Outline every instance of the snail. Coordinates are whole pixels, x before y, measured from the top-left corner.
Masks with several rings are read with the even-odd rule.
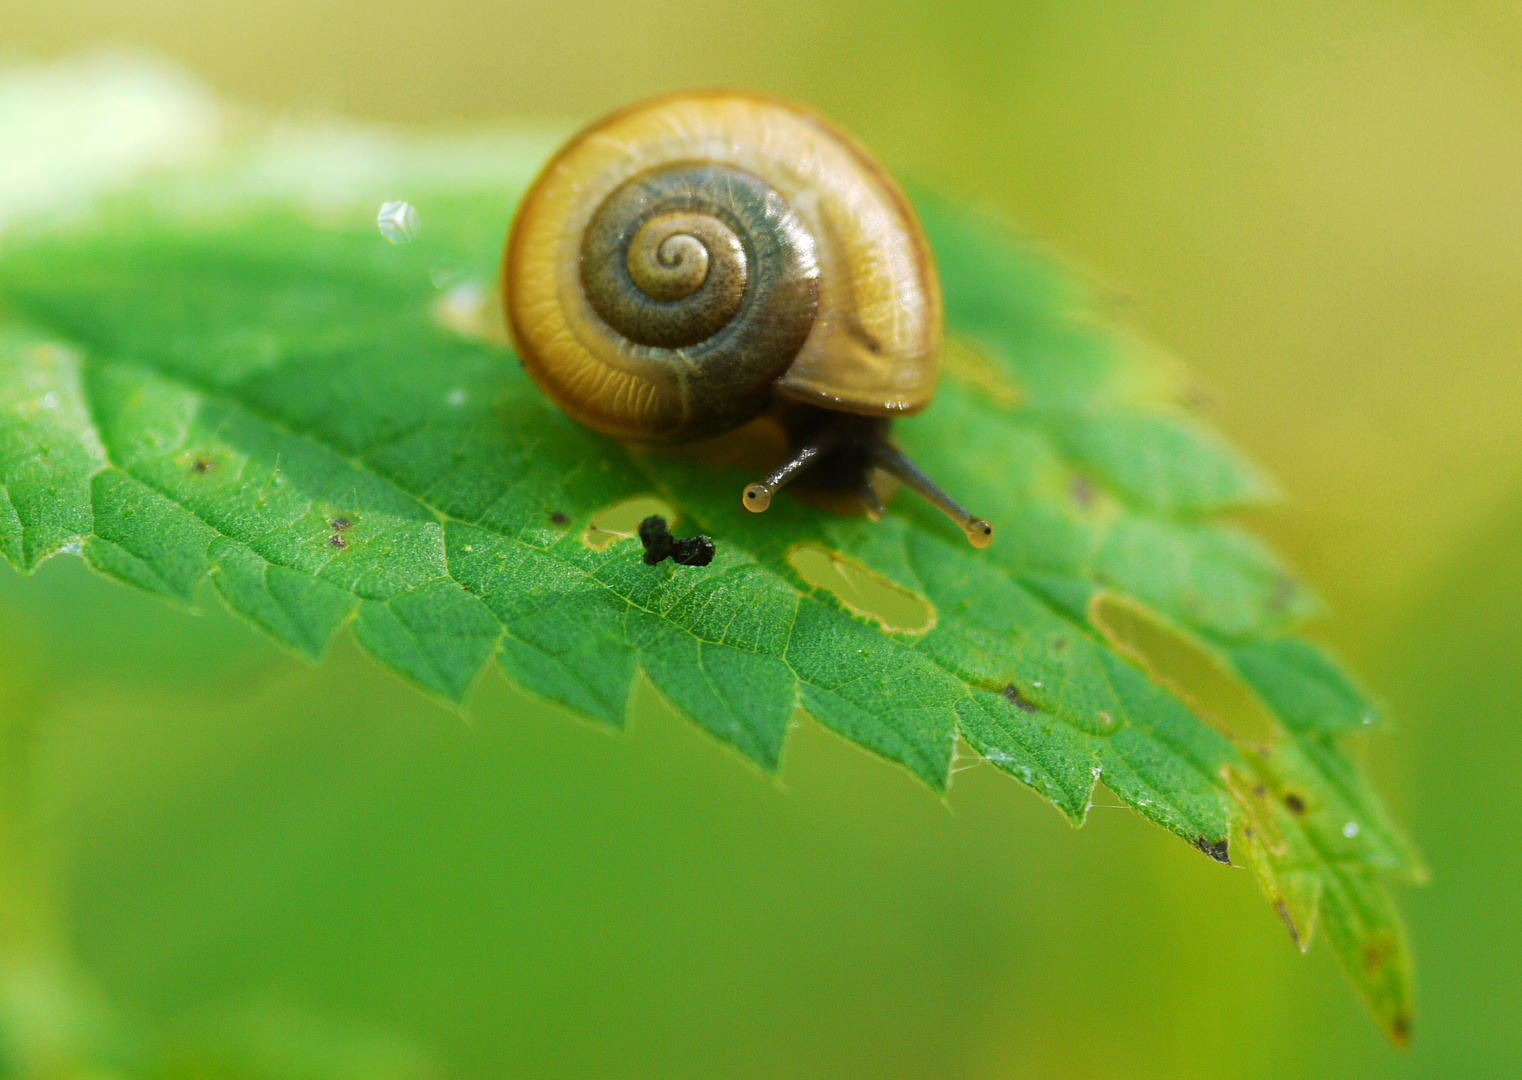
[[[797,479],[834,503],[881,518],[885,475],[918,492],[960,526],[975,547],[990,544],[993,530],[930,481],[888,438],[891,418],[915,414],[930,402],[938,376],[942,310],[938,279],[927,240],[902,190],[865,150],[818,116],[797,105],[745,92],[707,90],[658,98],[618,111],[575,136],[545,167],[516,212],[504,254],[503,301],[510,336],[530,377],[570,418],[595,431],[632,444],[688,443],[728,432],[770,412],[788,435],[789,453],[782,466],[742,491],[742,505],[761,513],[782,487]]]

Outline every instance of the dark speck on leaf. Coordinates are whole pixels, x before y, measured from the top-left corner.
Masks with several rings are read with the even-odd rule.
[[[1215,403],[1215,397],[1208,389],[1199,385],[1189,385],[1182,393],[1180,399],[1182,404],[1187,408],[1195,410],[1203,410],[1211,408]]]
[[[1287,928],[1296,947],[1303,949],[1302,941],[1299,929],[1294,922],[1284,901],[1281,899],[1274,902],[1274,906]]]
[[[192,465],[193,470],[197,473],[203,474],[210,471],[213,466],[213,462],[209,459],[203,457],[195,459]]]
[[[1394,951],[1389,942],[1380,940],[1368,943],[1364,946],[1363,957],[1365,967],[1371,972],[1377,972],[1382,969]]]
[[[1395,1016],[1391,1023],[1391,1034],[1394,1040],[1398,1045],[1404,1047],[1410,1043],[1411,1023],[1409,1016],[1402,1014]]]
[[[681,539],[672,537],[665,519],[658,515],[651,515],[641,522],[638,532],[644,550],[643,561],[648,565],[654,566],[668,557],[680,565],[705,566],[711,563],[716,551],[715,543],[707,535]]]
[[[328,542],[329,546],[340,550],[346,547],[346,540],[341,534],[335,533],[329,537]]]
[[[560,511],[554,511],[550,516],[550,521],[556,525],[564,525],[568,523],[570,519],[566,514]]]
[[[1059,653],[1063,652],[1067,647],[1067,639],[1057,638],[1052,641],[1051,646],[1052,650]]]
[[[1295,815],[1300,815],[1304,813],[1306,809],[1305,801],[1298,795],[1292,792],[1285,794],[1283,800],[1286,807]]]
[[[1193,842],[1195,847],[1213,859],[1224,864],[1230,864],[1229,851],[1229,841],[1225,838],[1213,841],[1200,837]]]
[[[1275,575],[1273,592],[1269,599],[1269,607],[1276,612],[1286,610],[1298,591],[1300,585],[1292,575],[1281,572]]]
[[[1008,701],[1027,713],[1036,713],[1040,711],[1037,705],[1026,699],[1012,683],[1007,685],[1002,692]]]
[[[1093,484],[1085,477],[1077,476],[1072,480],[1069,490],[1070,497],[1077,506],[1083,509],[1088,509],[1093,506],[1096,494]]]
[[[336,517],[329,522],[333,529],[341,532],[351,527],[351,521],[345,517]]]

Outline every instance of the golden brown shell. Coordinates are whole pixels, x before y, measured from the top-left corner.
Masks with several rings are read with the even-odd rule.
[[[704,437],[746,422],[779,398],[875,417],[915,413],[930,401],[937,377],[941,324],[940,292],[926,238],[899,188],[864,150],[818,117],[796,105],[742,92],[708,91],[660,98],[624,109],[578,134],[547,166],[517,211],[504,259],[504,305],[512,336],[529,374],[564,411],[589,428],[630,441],[674,441]]]

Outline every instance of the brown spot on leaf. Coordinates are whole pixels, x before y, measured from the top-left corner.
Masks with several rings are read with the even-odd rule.
[[[193,471],[199,474],[204,474],[208,472],[212,469],[214,464],[211,459],[204,457],[198,457],[193,461],[192,466]]]
[[[1062,638],[1055,638],[1051,644],[1051,649],[1055,652],[1060,653],[1066,650],[1068,643],[1066,639]]]
[[[335,533],[328,538],[328,545],[333,548],[340,550],[344,549],[347,544],[346,540],[340,533]]]
[[[1011,682],[1002,691],[1003,696],[1015,706],[1028,713],[1036,713],[1041,711],[1038,706],[1023,696],[1019,689]]]
[[[1289,792],[1284,795],[1283,800],[1287,809],[1297,816],[1305,813],[1306,807],[1304,799],[1296,793]]]
[[[1223,838],[1213,841],[1204,837],[1197,837],[1192,844],[1199,850],[1213,859],[1224,864],[1230,865],[1229,850],[1229,842],[1227,838]]]
[[[1085,477],[1076,475],[1069,485],[1069,495],[1073,502],[1081,509],[1088,509],[1093,506],[1096,496],[1094,485]]]
[[[550,520],[552,524],[558,525],[562,526],[569,523],[569,517],[564,513],[558,510],[550,513]]]
[[[341,532],[351,527],[352,522],[347,517],[336,517],[330,521],[330,526],[335,530]]]
[[[1392,1039],[1398,1047],[1404,1048],[1409,1045],[1411,1037],[1411,1018],[1405,1014],[1399,1014],[1392,1018],[1390,1034]]]
[[[1215,406],[1217,402],[1215,397],[1211,390],[1199,384],[1191,384],[1184,389],[1180,396],[1180,402],[1187,408],[1195,410],[1206,410]]]
[[[1299,582],[1291,575],[1281,571],[1275,575],[1273,591],[1268,601],[1270,609],[1276,612],[1285,611],[1299,590]]]
[[[1375,940],[1365,944],[1363,951],[1363,964],[1370,973],[1378,973],[1394,951],[1393,945],[1388,940]]]

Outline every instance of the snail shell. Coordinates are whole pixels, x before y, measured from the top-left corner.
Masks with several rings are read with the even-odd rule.
[[[937,380],[942,311],[939,288],[927,242],[901,190],[863,149],[817,116],[795,105],[745,92],[711,91],[655,99],[618,112],[577,135],[547,166],[519,208],[504,257],[504,305],[517,351],[531,377],[563,410],[586,427],[629,442],[671,442],[702,438],[742,425],[780,400],[872,417],[914,414],[929,402]]]

